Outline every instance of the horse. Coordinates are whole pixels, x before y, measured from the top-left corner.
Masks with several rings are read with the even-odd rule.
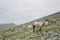
[[[56,19],[55,18],[52,18],[45,20],[49,22],[48,23],[52,24],[56,24]]]
[[[48,21],[40,21],[38,22],[33,22],[33,26],[32,24],[33,28],[33,33],[35,31],[35,27],[39,27],[39,31],[41,31],[41,29],[44,25],[48,25]]]

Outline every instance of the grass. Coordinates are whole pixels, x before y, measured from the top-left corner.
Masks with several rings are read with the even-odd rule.
[[[35,31],[36,32],[30,32],[28,31],[32,30],[32,26],[31,28],[24,26],[26,27],[22,27],[18,28],[21,30],[17,32],[13,34],[12,35],[13,31],[12,33],[8,32],[4,33],[7,39],[8,38],[13,38],[11,39],[15,38],[24,39],[34,34],[41,34],[46,31],[49,30],[56,30],[56,29],[60,30],[60,27],[56,27],[55,25],[47,25],[49,26],[44,26],[41,31],[40,33],[36,28]],[[35,38],[32,38],[32,40],[35,40]],[[9,33],[11,34],[8,34]],[[49,35],[50,35],[50,34],[49,33]],[[39,38],[38,37],[38,39],[39,39]]]

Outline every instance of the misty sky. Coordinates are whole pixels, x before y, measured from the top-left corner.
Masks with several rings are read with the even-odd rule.
[[[35,19],[43,17],[54,13],[60,11],[60,0],[0,0],[0,24],[7,23],[11,23],[20,24],[31,21]]]

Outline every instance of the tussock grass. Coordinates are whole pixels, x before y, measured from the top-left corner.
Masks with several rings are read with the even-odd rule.
[[[41,31],[38,31],[38,28],[35,29],[35,32],[31,32],[30,33],[30,29],[32,31],[32,27],[30,28],[26,26],[24,27],[20,27],[19,29],[21,30],[13,34],[8,34],[8,32],[4,33],[6,38],[15,38],[24,39],[34,34],[41,34],[46,31],[49,30],[58,30],[56,29],[60,30],[60,27],[56,27],[55,25],[50,25],[42,27]],[[35,38],[32,38],[32,40],[35,40]],[[50,33],[49,35],[51,35]],[[13,32],[12,31],[12,33],[13,33]],[[39,38],[38,37],[38,39],[39,39]]]

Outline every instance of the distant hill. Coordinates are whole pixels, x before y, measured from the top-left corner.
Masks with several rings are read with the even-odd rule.
[[[37,19],[26,23],[20,25],[20,26],[25,25],[25,26],[29,24],[31,24],[35,21],[46,20],[44,19],[53,18],[60,18],[60,12],[55,12],[57,13],[54,13],[50,15],[40,18]]]
[[[44,20],[50,18],[60,18],[60,12],[55,12],[57,13],[54,13],[50,15],[43,17],[35,20],[33,21],[37,21]]]
[[[0,24],[0,27],[8,27],[15,26],[15,24],[13,23],[7,23],[5,24]]]

